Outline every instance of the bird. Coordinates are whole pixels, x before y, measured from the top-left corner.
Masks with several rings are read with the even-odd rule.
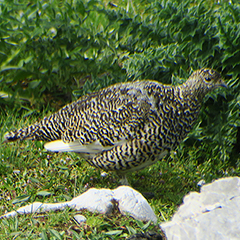
[[[105,171],[115,171],[121,178],[122,184],[128,184],[126,176],[127,172],[137,171],[155,163],[160,160],[172,150],[176,149],[181,142],[187,135],[193,127],[198,117],[200,111],[204,96],[215,89],[221,87],[227,87],[227,85],[217,71],[207,68],[203,68],[193,72],[186,82],[180,85],[163,84],[155,80],[138,80],[130,82],[118,83],[81,97],[77,100],[65,106],[58,111],[29,126],[8,132],[4,136],[5,142],[9,142],[23,139],[46,141],[44,146],[48,151],[59,152],[74,152],[80,154],[90,165]]]

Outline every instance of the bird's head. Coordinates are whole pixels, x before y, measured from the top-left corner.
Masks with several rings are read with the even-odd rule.
[[[220,74],[216,71],[211,69],[203,68],[196,72],[200,72],[198,74],[203,84],[207,88],[210,90],[215,89],[219,87],[223,87],[227,88],[228,87],[226,83],[223,80]]]
[[[198,97],[204,97],[204,95],[213,90],[220,87],[224,87],[226,88],[228,87],[226,83],[223,80],[220,74],[216,71],[211,69],[205,68],[193,72],[193,73],[189,78],[185,85],[193,94],[193,92],[198,95],[200,96]]]

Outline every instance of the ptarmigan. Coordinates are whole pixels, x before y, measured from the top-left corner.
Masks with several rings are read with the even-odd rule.
[[[203,98],[209,92],[219,87],[227,87],[219,73],[210,69],[202,69],[194,72],[184,84],[177,86],[165,85],[158,82],[150,80],[130,82],[116,84],[82,97],[42,120],[27,127],[7,133],[4,138],[8,141],[11,141],[27,139],[49,141],[45,144],[45,148],[50,151],[69,151],[76,152],[82,155],[90,165],[100,168],[107,171],[111,170],[116,171],[121,175],[125,175],[126,172],[141,169],[158,161],[172,149],[175,149],[190,131],[198,116]]]

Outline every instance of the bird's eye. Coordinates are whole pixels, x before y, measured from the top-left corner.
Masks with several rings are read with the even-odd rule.
[[[210,69],[209,72],[210,75],[213,75],[214,74],[214,70]]]

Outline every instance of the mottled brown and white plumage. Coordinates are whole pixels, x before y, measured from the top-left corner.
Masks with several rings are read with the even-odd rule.
[[[82,97],[78,100],[67,105],[55,113],[32,125],[6,134],[4,139],[11,141],[27,139],[49,141],[45,145],[46,149],[52,151],[71,151],[79,153],[93,166],[106,170],[116,170],[121,174],[126,172],[140,169],[152,164],[160,159],[172,149],[175,149],[190,131],[198,116],[203,98],[210,91],[221,86],[226,86],[219,73],[210,69],[202,69],[194,72],[184,84],[177,86],[165,85],[158,82],[150,80],[121,83],[110,86],[99,91]]]

